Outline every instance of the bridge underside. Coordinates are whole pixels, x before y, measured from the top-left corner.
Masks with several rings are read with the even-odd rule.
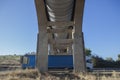
[[[84,0],[35,0],[36,7],[38,19],[39,32],[38,35],[37,52],[37,67],[41,72],[45,72],[48,71],[48,55],[73,55],[74,67],[74,71],[77,72],[82,72],[86,71],[85,64],[84,46],[84,43],[82,29],[82,22],[84,6]]]

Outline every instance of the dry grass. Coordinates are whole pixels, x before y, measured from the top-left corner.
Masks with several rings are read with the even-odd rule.
[[[4,63],[9,68],[4,68],[0,67],[0,80],[120,80],[120,72],[118,75],[118,73],[114,71],[113,70],[112,75],[100,75],[99,72],[95,74],[91,73],[79,73],[65,72],[61,73],[63,72],[59,73],[61,72],[54,72],[42,73],[42,74],[37,71],[39,70],[33,69],[35,70],[30,69],[32,70],[28,69],[30,70],[25,69],[27,70],[22,70],[20,69],[16,70],[18,68],[14,68],[11,70],[14,70],[15,71],[10,71],[11,69],[9,67],[10,66],[12,65],[10,64],[15,64],[11,66],[17,66],[20,64],[20,56],[0,56],[0,66],[3,66]],[[7,65],[8,63],[9,65]]]
[[[0,80],[40,80],[40,75],[37,70],[17,70],[15,71],[10,71],[0,72]]]
[[[94,75],[91,73],[86,73],[88,74],[84,73],[74,73],[76,74],[72,73],[47,73],[41,74],[37,71],[39,70],[34,69],[36,70],[18,70],[14,71],[0,72],[0,80],[120,80],[120,76],[117,76],[117,75],[114,71],[112,76],[106,76],[104,75],[100,76]]]
[[[3,55],[5,56],[0,56],[0,71],[2,71],[15,70],[21,68],[20,61],[20,56],[10,55]]]
[[[8,63],[15,64],[20,64],[20,56],[8,55],[3,55],[5,56],[0,56],[0,64],[10,64]]]

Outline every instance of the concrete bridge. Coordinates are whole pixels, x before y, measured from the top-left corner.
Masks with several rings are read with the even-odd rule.
[[[37,42],[37,68],[42,72],[47,72],[48,70],[48,55],[73,55],[74,67],[74,71],[77,72],[82,72],[86,71],[84,48],[84,42],[82,28],[82,22],[83,16],[84,4],[85,0],[35,0],[36,9],[38,18],[38,24],[39,30]]]

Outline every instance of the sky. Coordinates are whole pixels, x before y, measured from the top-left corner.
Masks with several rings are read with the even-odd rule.
[[[90,49],[92,50],[92,54],[97,55],[104,58],[109,57],[111,57],[116,60],[117,59],[117,55],[120,54],[120,35],[119,37],[120,31],[120,0],[86,0],[85,3],[84,13],[83,20],[83,27],[84,37],[85,47]],[[30,52],[35,52],[36,50],[37,41],[38,25],[37,17],[36,13],[36,9],[34,4],[34,0],[0,0],[0,55],[20,54],[24,54]]]

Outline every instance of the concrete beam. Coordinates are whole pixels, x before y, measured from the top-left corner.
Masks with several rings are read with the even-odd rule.
[[[54,55],[71,55],[73,54],[67,53],[57,53]]]
[[[47,32],[50,33],[72,33],[72,29],[47,29]]]
[[[82,22],[83,16],[84,4],[85,0],[76,0],[75,3],[75,7],[74,20],[75,24],[74,29],[75,31],[73,35],[74,38],[73,45],[74,50],[73,48],[74,60],[74,72],[85,72],[86,71],[86,67],[85,64],[86,64],[85,60],[84,45],[83,41],[82,28]]]
[[[72,44],[73,43],[73,39],[58,39],[56,40],[49,40],[49,43],[52,44],[65,44],[63,45]]]
[[[54,47],[58,49],[66,49],[71,45],[55,45]]]
[[[67,22],[65,21],[61,22],[63,21],[55,22],[50,22],[50,20],[47,24],[47,26],[74,26],[74,22],[73,21],[69,21]]]

